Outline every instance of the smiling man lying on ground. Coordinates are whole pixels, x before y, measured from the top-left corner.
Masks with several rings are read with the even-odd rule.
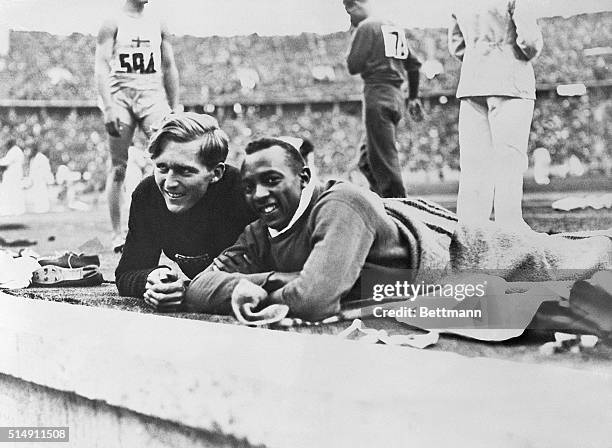
[[[188,277],[192,277],[206,268],[223,249],[232,244],[246,225],[256,219],[245,202],[238,170],[224,163],[228,154],[228,137],[219,127],[217,120],[208,115],[187,112],[170,115],[151,139],[148,149],[155,166],[153,175],[143,180],[133,193],[129,219],[129,227],[123,254],[115,272],[118,291],[123,296],[144,297],[146,303],[160,311],[170,311],[182,302]],[[161,251],[180,266],[182,273],[169,266],[159,266]]]
[[[579,237],[568,238],[538,234],[534,232],[518,234],[491,224],[476,228],[459,224],[454,214],[435,204],[422,200],[400,199],[382,199],[374,193],[345,182],[331,181],[323,186],[310,183],[310,173],[298,151],[291,145],[279,139],[265,138],[249,143],[241,175],[247,203],[254,208],[260,219],[247,226],[234,245],[223,252],[208,268],[193,279],[185,294],[184,306],[188,311],[231,315],[231,297],[234,292],[260,306],[275,303],[288,304],[292,316],[312,321],[320,320],[339,312],[342,301],[359,298],[358,281],[364,269],[386,273],[408,269],[414,273],[412,281],[418,282],[432,272],[449,273],[488,268],[497,269],[506,280],[558,280],[567,274],[563,269],[598,270],[612,267],[612,240],[609,236]]]

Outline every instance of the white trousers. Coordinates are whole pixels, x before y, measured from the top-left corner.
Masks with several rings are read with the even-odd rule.
[[[459,219],[466,222],[481,222],[489,219],[493,207],[495,212],[495,221],[500,224],[510,226],[525,226],[522,216],[523,175],[528,165],[527,150],[530,128],[534,107],[534,100],[518,98],[493,96],[461,98],[459,121],[460,166],[461,172],[457,208]]]

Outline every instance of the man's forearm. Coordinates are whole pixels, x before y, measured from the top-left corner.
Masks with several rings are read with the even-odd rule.
[[[95,74],[95,78],[97,90],[99,96],[102,102],[103,107],[105,112],[112,107],[112,98],[108,81],[108,73],[106,73],[101,69],[97,67]]]
[[[232,313],[231,302],[231,297],[234,289],[241,279],[246,279],[259,286],[265,287],[267,281],[273,273],[267,272],[252,274],[231,273],[215,270],[206,270],[195,277],[191,282],[186,291],[184,304],[188,312],[198,312],[203,313],[228,315]]]
[[[543,40],[541,31],[537,23],[535,14],[529,2],[521,1],[517,1],[513,14],[513,18],[516,28],[517,37],[515,42],[527,60],[531,60],[539,55],[543,47]]]
[[[142,298],[143,296],[148,275],[158,267],[153,268],[128,271],[116,273],[116,284],[119,295],[122,296]]]
[[[169,104],[172,110],[175,110],[179,104],[179,77],[177,68],[174,66],[168,70],[164,72],[164,85],[168,101]]]
[[[464,38],[456,18],[454,14],[452,16],[452,21],[449,27],[448,32],[447,38],[449,51],[452,56],[461,61],[462,61],[464,56],[466,47]]]
[[[367,212],[342,200],[328,200],[317,209],[318,218],[310,240],[317,242],[314,246],[299,276],[285,285],[279,292],[273,293],[271,298],[288,305],[293,316],[312,321],[321,320],[339,312],[341,299],[350,291],[359,277],[365,261],[375,239],[375,232],[370,226]],[[360,238],[353,238],[357,234]]]

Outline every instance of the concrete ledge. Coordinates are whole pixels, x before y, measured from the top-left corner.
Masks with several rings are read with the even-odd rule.
[[[315,336],[276,332],[151,315],[16,298],[0,294],[0,373],[95,401],[205,433],[272,447],[375,446],[473,446],[596,447],[609,445],[609,423],[612,419],[612,376],[556,367],[521,364],[498,360],[466,358],[452,354],[383,346],[368,346],[327,336]]]
[[[0,374],[0,421],[3,426],[44,426],[66,426],[70,428],[69,444],[63,446],[90,448],[132,448],[139,447],[156,448],[183,447],[206,448],[247,448],[252,446],[246,442],[201,431],[181,425],[136,413],[126,409],[111,406],[101,401],[86,399],[78,395],[59,391]],[[19,448],[41,447],[40,443],[22,443],[14,445]]]

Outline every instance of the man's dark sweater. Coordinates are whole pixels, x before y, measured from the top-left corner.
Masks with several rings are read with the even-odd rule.
[[[143,180],[133,193],[129,219],[129,230],[121,259],[115,271],[116,283],[120,295],[142,297],[145,290],[146,279],[149,273],[159,266],[161,252],[176,262],[185,274],[191,278],[208,266],[213,259],[234,242],[248,224],[254,220],[255,216],[246,204],[241,186],[239,172],[235,167],[227,166],[224,176],[219,182],[209,185],[208,190],[203,198],[185,213],[175,214],[169,211],[152,175]]]

